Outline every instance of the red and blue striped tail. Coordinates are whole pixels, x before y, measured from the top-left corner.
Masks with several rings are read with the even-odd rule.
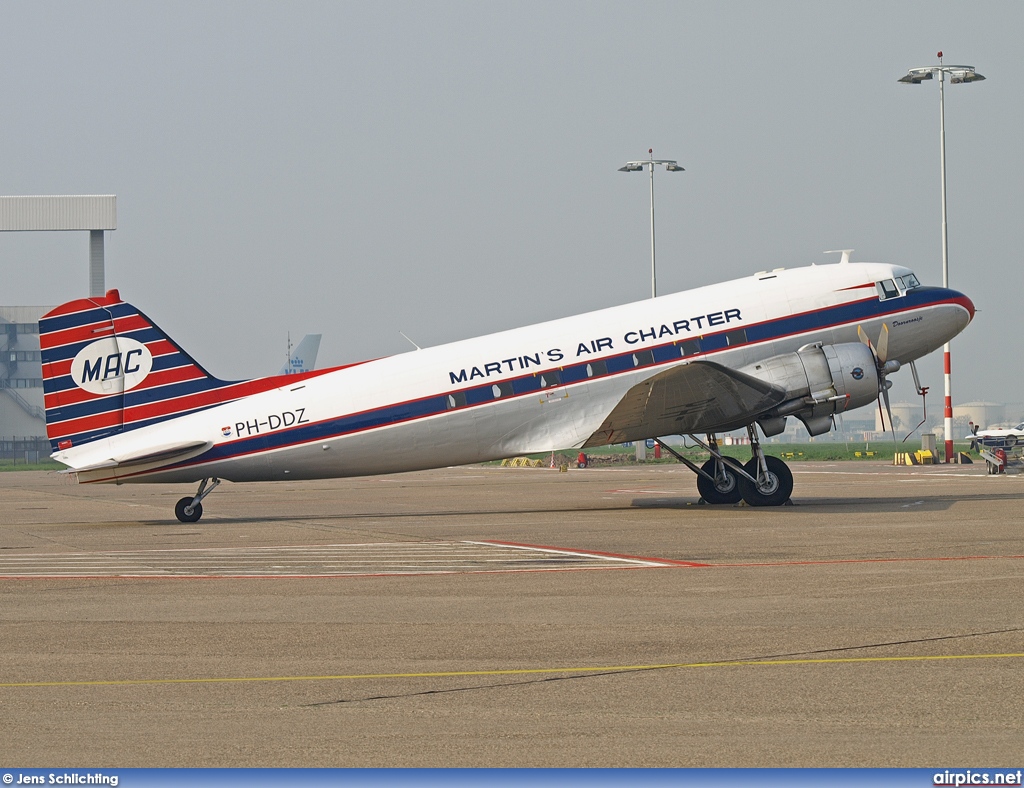
[[[239,381],[223,381],[212,376],[137,308],[121,300],[118,290],[110,290],[102,297],[74,300],[56,308],[40,318],[39,325],[47,432],[53,453],[172,419],[333,371],[328,369]]]
[[[47,432],[54,452],[134,429],[226,402],[248,393],[246,382],[222,381],[210,375],[138,309],[122,301],[116,289],[102,296],[68,302],[43,316],[39,323]]]

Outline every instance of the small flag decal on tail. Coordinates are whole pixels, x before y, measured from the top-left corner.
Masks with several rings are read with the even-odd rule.
[[[229,438],[232,432],[232,428],[229,426],[225,426],[223,427],[222,428],[222,435]]]

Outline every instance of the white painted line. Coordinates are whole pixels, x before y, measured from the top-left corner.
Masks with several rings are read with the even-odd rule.
[[[515,545],[506,543],[470,542],[472,544],[490,545],[516,549],[535,551],[612,561],[619,561],[642,566],[667,567],[673,564],[647,559],[607,554],[568,550],[559,548],[541,547],[526,545]]]
[[[466,541],[462,542],[427,542],[209,548],[182,548],[124,551],[0,554],[0,578],[59,577],[123,578],[128,577],[198,578],[203,577],[323,577],[554,571],[577,569],[645,568],[673,565],[652,560],[553,548]]]

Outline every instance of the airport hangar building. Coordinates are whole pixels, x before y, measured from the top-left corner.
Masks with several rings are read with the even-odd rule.
[[[38,329],[39,318],[50,310],[52,306],[0,306],[0,458],[17,462],[34,462],[49,455],[44,416],[44,399]],[[104,254],[104,232],[116,229],[116,195],[33,195],[29,196],[0,196],[0,231],[18,232],[31,231],[89,231],[89,296],[96,296],[105,293]]]

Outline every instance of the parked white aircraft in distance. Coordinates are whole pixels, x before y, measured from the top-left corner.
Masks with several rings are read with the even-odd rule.
[[[289,351],[287,361],[277,375],[289,375],[312,371],[315,367],[319,347],[322,335],[318,334],[307,334],[294,349],[291,347],[289,338]]]
[[[1019,445],[1024,445],[1024,421],[1011,428],[1005,429],[995,429],[979,430],[978,425],[972,423],[971,427],[972,433],[965,438],[971,441],[971,449],[981,446],[989,448],[1013,449]]]
[[[841,263],[759,273],[742,279],[344,367],[244,381],[223,381],[211,376],[150,320],[113,290],[104,296],[72,301],[53,310],[40,320],[47,428],[53,455],[84,483],[199,482],[198,492],[177,502],[176,517],[188,523],[200,519],[203,499],[220,483],[328,478],[390,473],[481,462],[523,454],[589,447],[687,433],[711,454],[701,468],[682,458],[696,473],[699,493],[709,503],[785,504],[794,481],[785,463],[764,453],[757,436],[781,434],[790,415],[800,419],[812,436],[829,432],[835,415],[887,398],[888,374],[941,346],[967,326],[976,311],[969,297],[949,289],[922,286],[910,269],[886,263],[850,263],[846,252]],[[752,459],[744,465],[721,455],[714,434],[745,427],[751,439]]]

